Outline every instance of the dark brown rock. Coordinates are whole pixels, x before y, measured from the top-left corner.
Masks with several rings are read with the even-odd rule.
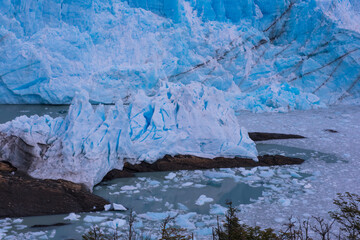
[[[102,181],[109,181],[113,179],[122,178],[127,178],[136,176],[133,174],[135,173],[127,172],[129,171],[124,171],[116,169],[114,169],[112,170],[106,174]]]
[[[202,169],[223,168],[246,167],[266,166],[287,165],[301,164],[305,161],[303,159],[288,157],[280,155],[266,155],[258,157],[259,161],[255,161],[251,159],[235,157],[236,158],[228,158],[220,157],[212,159],[205,158],[188,155],[178,155],[174,156],[166,155],[165,157],[159,160],[152,164],[144,162],[137,164],[133,165],[126,162],[122,171],[116,170],[120,173],[118,174],[123,176],[130,173],[131,174],[139,172],[171,171],[184,170],[195,170]]]
[[[50,227],[63,226],[70,225],[70,223],[54,223],[56,224],[41,225],[43,224],[39,225],[33,225],[29,228],[45,228]]]
[[[57,214],[63,214],[73,212],[86,212],[103,210],[105,204],[109,204],[106,200],[89,192],[85,186],[67,181],[63,180],[35,179],[20,171],[14,172],[12,168],[11,170],[0,171],[0,218],[7,217],[18,217],[44,215]],[[0,169],[8,169],[8,163],[0,162]]]
[[[304,136],[292,134],[286,134],[272,133],[254,132],[249,132],[249,137],[254,141],[264,141],[268,140],[287,139],[298,139],[305,138]]]
[[[338,131],[331,129],[325,129],[323,130],[331,133],[338,133]]]
[[[0,172],[14,172],[18,170],[9,163],[10,162],[2,161],[4,162],[0,162]]]
[[[288,157],[280,155],[264,155],[259,157],[259,166],[272,166],[291,165],[298,165],[303,163],[305,161],[302,159],[298,158]]]

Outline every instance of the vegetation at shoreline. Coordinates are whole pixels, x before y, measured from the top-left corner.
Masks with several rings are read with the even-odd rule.
[[[337,209],[328,213],[332,219],[330,221],[323,218],[314,216],[305,220],[294,220],[291,216],[289,219],[278,232],[271,228],[262,229],[261,227],[257,226],[252,227],[242,223],[237,216],[238,209],[234,207],[230,201],[227,202],[227,211],[223,220],[217,219],[217,224],[213,229],[212,240],[318,240],[331,240],[335,239],[342,240],[356,240],[360,239],[360,196],[347,192],[343,194],[339,193],[333,202]],[[83,240],[147,240],[152,239],[148,236],[138,236],[134,228],[135,216],[131,210],[128,219],[128,229],[127,233],[121,233],[117,230],[111,233],[106,233],[105,230],[95,226],[82,236]],[[195,236],[186,229],[176,227],[173,223],[176,216],[171,217],[167,216],[160,224],[158,232],[160,240],[193,240]]]

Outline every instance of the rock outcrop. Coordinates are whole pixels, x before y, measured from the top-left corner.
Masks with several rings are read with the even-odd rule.
[[[56,214],[63,214],[73,212],[82,212],[99,211],[104,209],[104,205],[109,203],[106,200],[89,192],[85,186],[67,181],[63,180],[35,179],[23,172],[17,169],[7,162],[0,162],[0,218],[7,217],[19,217],[45,215]]]
[[[103,181],[111,180],[116,178],[133,177],[134,173],[143,172],[168,171],[187,170],[209,169],[216,168],[223,168],[246,167],[267,166],[300,164],[304,162],[303,159],[288,157],[280,155],[269,155],[259,156],[257,161],[247,158],[241,158],[237,157],[233,158],[226,158],[220,157],[212,159],[188,155],[178,155],[174,156],[166,155],[165,157],[152,164],[144,162],[133,165],[125,162],[123,170],[119,170],[115,169],[111,171],[104,177]]]
[[[304,136],[293,134],[286,134],[274,133],[256,132],[249,132],[249,137],[254,141],[264,141],[269,140],[288,139],[300,139],[305,138]]]

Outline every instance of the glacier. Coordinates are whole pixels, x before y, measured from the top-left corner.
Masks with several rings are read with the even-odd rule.
[[[73,100],[67,116],[55,118],[34,115],[30,117],[22,116],[4,124],[0,125],[0,157],[34,177],[39,178],[63,179],[85,184],[90,190],[96,184],[113,168],[122,169],[124,162],[137,163],[144,161],[152,163],[166,155],[187,154],[212,158],[219,156],[229,157],[238,156],[246,157],[257,160],[257,151],[254,142],[250,139],[246,130],[239,125],[233,109],[226,103],[224,93],[213,87],[207,87],[199,83],[192,83],[187,85],[164,82],[159,89],[159,94],[149,98],[142,89],[129,98],[127,102],[118,101],[115,105],[107,107],[103,105],[99,105],[94,108],[90,103],[88,93],[84,91],[78,93]]]
[[[164,81],[186,84],[197,82],[230,93],[227,99],[235,110],[266,111],[285,111],[297,109],[308,109],[357,100],[359,96],[360,51],[359,4],[357,0],[261,0],[240,1],[236,0],[177,0],[171,1],[149,0],[97,0],[75,1],[53,0],[46,1],[24,0],[0,0],[0,104],[33,103],[56,104],[69,104],[76,93],[83,90],[88,91],[91,103],[113,104],[142,88],[149,97],[159,91],[159,83]]]
[[[71,104],[67,117],[34,116],[30,117],[23,116],[0,126],[0,157],[35,177],[42,178],[60,178],[84,184],[91,189],[111,169],[123,167],[124,162],[137,163],[141,161],[153,162],[167,154],[189,154],[210,158],[220,156],[229,157],[240,156],[256,159],[257,153],[254,142],[250,140],[246,131],[238,122],[236,115],[241,115],[243,110],[255,112],[281,112],[318,108],[341,103],[360,103],[360,30],[359,25],[360,5],[357,0],[177,0],[172,1],[154,0],[0,0],[0,104]]]

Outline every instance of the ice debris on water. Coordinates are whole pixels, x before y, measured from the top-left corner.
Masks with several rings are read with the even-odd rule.
[[[280,200],[279,198],[279,203],[283,206],[290,206],[291,202],[291,200],[290,199],[282,198]]]
[[[175,223],[183,228],[191,230],[196,228],[194,224],[189,219],[194,217],[198,214],[194,212],[192,212],[188,213],[179,215],[175,218]]]
[[[201,206],[205,204],[205,203],[209,203],[213,201],[215,199],[205,196],[207,195],[202,195],[196,200],[195,204]]]
[[[159,173],[161,177],[157,176],[137,177],[123,183],[112,184],[111,190],[106,186],[100,186],[105,190],[111,192],[124,186],[136,186],[138,190],[142,193],[149,189],[149,183],[154,179],[158,179],[159,185],[153,186],[148,196],[152,196],[150,205],[155,205],[151,210],[158,211],[154,201],[160,201],[159,204],[165,206],[166,212],[150,212],[140,213],[136,214],[139,226],[146,229],[169,216],[174,218],[174,222],[177,226],[193,230],[197,237],[204,236],[208,236],[208,229],[216,224],[216,217],[213,215],[221,215],[220,218],[226,213],[227,209],[225,205],[220,205],[219,195],[215,195],[211,198],[205,195],[212,193],[213,189],[206,189],[202,190],[203,196],[198,198],[198,203],[203,205],[196,205],[197,196],[195,196],[194,201],[188,202],[186,198],[174,204],[170,201],[172,197],[168,198],[154,200],[153,194],[163,188],[163,184],[166,183],[169,189],[178,189],[179,183],[165,178],[169,173]],[[302,194],[308,184],[310,184],[309,179],[313,170],[309,170],[305,171],[297,166],[275,166],[271,167],[259,167],[252,171],[252,175],[258,177],[259,181],[253,182],[243,175],[245,168],[221,169],[217,169],[209,172],[217,172],[221,174],[225,173],[233,176],[221,181],[235,182],[239,181],[243,184],[247,184],[252,187],[262,187],[262,196],[256,199],[250,201],[263,204],[274,202],[284,207],[295,204],[291,198],[296,198]],[[103,212],[97,215],[94,214],[84,218],[84,222],[78,222],[78,224],[84,224],[88,227],[91,224],[96,224],[110,231],[118,226],[119,230],[125,229],[127,225],[125,219],[126,215],[119,212]],[[181,171],[177,172],[176,177],[180,183],[194,183],[200,184],[209,182],[207,170],[203,171]],[[191,191],[198,191],[194,184],[187,187]],[[273,172],[273,177],[269,178],[262,172]],[[145,197],[141,199],[145,204],[149,204],[150,199]],[[201,209],[206,214],[192,213],[197,209]],[[298,174],[302,177],[298,178],[290,175],[290,171]],[[276,221],[280,221],[277,215],[271,217]],[[280,178],[283,174],[289,174],[288,178]],[[129,195],[130,201],[138,196]],[[91,216],[99,216],[102,218],[98,219],[92,218]],[[79,233],[86,232],[83,228]],[[112,204],[109,204],[107,207],[112,208]],[[12,229],[17,229],[18,224]],[[8,220],[9,223],[15,221]],[[209,184],[203,186],[209,187]],[[49,236],[49,233],[43,236]]]
[[[127,185],[120,188],[122,189],[120,190],[125,191],[130,191],[135,190],[138,188],[135,186],[129,186]]]
[[[138,216],[145,219],[153,221],[161,221],[167,218],[168,217],[173,217],[177,215],[177,213],[173,211],[170,211],[166,212],[148,212],[143,214],[139,214]]]
[[[76,221],[79,220],[80,217],[81,216],[74,213],[70,213],[67,217],[64,218],[64,220]]]
[[[112,208],[112,204],[107,204],[105,205],[104,206],[104,210],[107,211],[111,210]]]
[[[113,203],[112,206],[113,204],[113,209],[116,211],[125,211],[128,209],[126,208],[122,205],[121,204]]]
[[[261,177],[265,177],[268,178],[273,176],[274,175],[274,171],[270,169],[266,171],[261,171],[261,173],[259,174]]]
[[[218,204],[214,204],[210,205],[210,214],[219,215],[224,215],[226,213],[227,209],[227,208],[222,206]]]
[[[188,207],[181,203],[177,203],[177,205],[179,209],[184,211],[188,211],[190,209]]]
[[[103,226],[108,227],[114,230],[119,229],[117,228],[121,227],[126,224],[126,220],[122,219],[115,219],[111,221],[106,221],[101,223],[100,225]]]
[[[195,183],[191,182],[186,182],[180,185],[183,187],[188,187],[193,185]]]
[[[165,179],[171,180],[175,178],[176,177],[176,173],[170,172],[172,173],[169,173],[166,177],[165,175]]]
[[[87,216],[83,219],[86,222],[93,223],[104,222],[107,218],[108,217],[94,216],[89,215]]]
[[[23,222],[23,219],[19,218],[15,219],[13,221],[14,224],[19,224]]]

